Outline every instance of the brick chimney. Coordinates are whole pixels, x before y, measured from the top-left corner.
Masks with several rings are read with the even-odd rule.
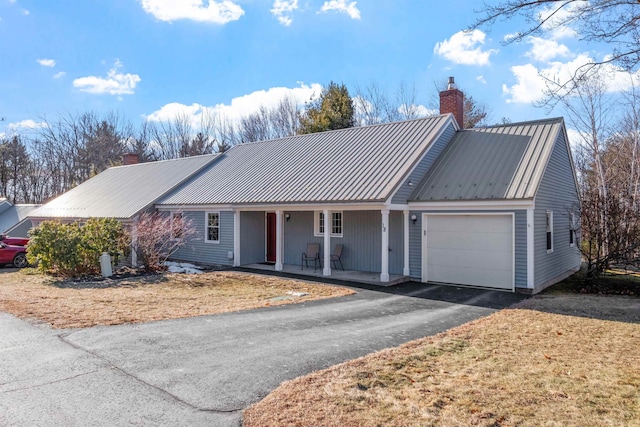
[[[138,154],[132,153],[128,153],[123,155],[122,160],[122,164],[123,166],[137,164],[139,163],[139,158]]]
[[[440,99],[440,114],[452,113],[460,128],[463,128],[464,123],[463,119],[464,97],[464,93],[456,88],[455,87],[454,77],[449,77],[447,89],[439,93]]]

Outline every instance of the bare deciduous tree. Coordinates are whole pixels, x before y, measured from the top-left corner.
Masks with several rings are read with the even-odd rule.
[[[581,80],[590,73],[606,64],[612,64],[628,71],[637,70],[640,63],[640,33],[638,25],[640,21],[640,8],[637,1],[627,0],[599,0],[593,1],[573,0],[504,0],[491,4],[485,3],[478,12],[482,15],[469,29],[474,29],[491,27],[497,20],[506,21],[518,16],[525,18],[528,24],[505,40],[506,44],[522,41],[529,36],[538,35],[545,31],[574,27],[577,31],[577,38],[587,43],[594,42],[603,43],[612,49],[602,60],[595,60],[578,68],[569,80],[558,82],[553,86],[554,94],[565,96],[577,90]]]
[[[581,248],[588,265],[588,276],[594,277],[614,265],[640,267],[640,213],[637,207],[639,175],[638,137],[640,130],[637,107],[637,95],[632,91],[625,97],[608,93],[601,73],[593,70],[576,88],[572,97],[561,97],[560,100],[568,113],[568,122],[581,136],[576,152],[576,164],[579,174],[581,194],[582,244]],[[622,107],[626,112],[619,123],[615,123],[614,114]]]
[[[139,260],[143,263],[144,268],[148,271],[157,271],[165,269],[164,264],[172,254],[185,244],[188,239],[197,233],[196,229],[191,221],[181,216],[179,227],[179,238],[176,238],[177,225],[172,221],[171,215],[155,212],[145,212],[139,216],[136,222],[135,229],[132,233],[134,240],[133,244]]]

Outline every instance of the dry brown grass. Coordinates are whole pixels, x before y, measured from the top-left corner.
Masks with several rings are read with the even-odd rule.
[[[247,427],[268,426],[616,426],[640,426],[640,327],[638,323],[608,321],[533,310],[527,300],[519,309],[508,309],[433,337],[412,342],[398,348],[386,350],[287,382],[245,412],[243,426]],[[624,297],[581,297],[599,300],[597,304],[603,311],[618,298],[622,306],[640,308],[640,299],[630,305]],[[533,303],[540,309],[554,302],[549,300]]]
[[[152,321],[221,313],[328,298],[353,294],[350,289],[335,286],[316,284],[281,278],[236,272],[209,272],[198,275],[170,274],[138,277],[116,281],[110,280],[93,283],[89,282],[74,283],[57,281],[53,278],[40,275],[27,275],[22,271],[0,271],[0,309],[20,317],[45,322],[56,328],[80,328],[93,326]],[[301,292],[309,295],[297,297],[287,292]]]

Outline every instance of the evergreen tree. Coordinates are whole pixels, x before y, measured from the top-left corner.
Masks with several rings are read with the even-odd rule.
[[[319,98],[310,103],[300,118],[300,134],[305,134],[352,127],[355,125],[355,114],[354,104],[345,85],[332,82],[324,88]]]

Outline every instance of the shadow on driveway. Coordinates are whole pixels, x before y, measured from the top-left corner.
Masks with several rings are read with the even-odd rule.
[[[289,278],[307,282],[322,283],[341,286],[356,290],[367,290],[394,295],[433,300],[457,304],[465,304],[494,309],[502,309],[514,304],[531,297],[529,295],[499,290],[475,288],[462,286],[438,284],[428,284],[412,281],[387,287],[338,280],[327,278],[319,279],[315,277],[311,279],[307,276],[288,273],[274,272],[267,272],[242,268],[235,268],[231,271],[240,271],[249,273]],[[487,292],[491,292],[491,298],[474,298],[481,295],[486,296]]]

